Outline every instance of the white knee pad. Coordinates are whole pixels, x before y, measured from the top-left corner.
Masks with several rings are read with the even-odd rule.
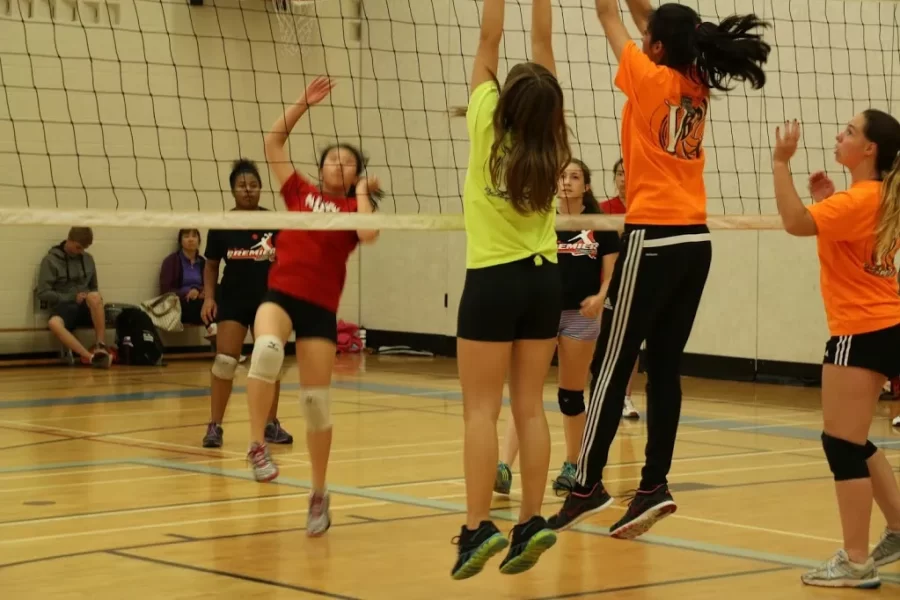
[[[238,360],[230,356],[222,354],[216,354],[211,371],[212,375],[218,379],[229,381],[233,380],[238,364]]]
[[[322,431],[330,429],[332,425],[330,409],[330,391],[328,387],[310,387],[301,389],[301,408],[304,414],[308,431]]]
[[[248,377],[275,384],[279,379],[284,357],[284,347],[282,341],[275,335],[263,335],[256,338],[252,354]]]

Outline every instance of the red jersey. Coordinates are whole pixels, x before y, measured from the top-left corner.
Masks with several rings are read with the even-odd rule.
[[[359,241],[356,231],[341,231],[283,230],[278,234],[276,258],[270,269],[268,282],[269,288],[322,307],[336,313],[346,278],[346,263]],[[357,200],[323,193],[319,188],[296,172],[282,185],[281,194],[289,211],[312,212],[357,212]]]
[[[600,208],[604,214],[614,215],[617,214],[626,214],[626,206],[618,196],[616,196],[605,201],[599,204]]]

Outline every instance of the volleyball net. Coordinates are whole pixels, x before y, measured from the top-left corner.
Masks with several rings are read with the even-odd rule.
[[[0,66],[2,70],[0,224],[84,224],[153,227],[244,227],[250,224],[224,214],[231,206],[227,178],[230,163],[240,156],[256,160],[264,167],[263,136],[287,104],[299,97],[313,76],[328,75],[339,83],[328,100],[306,113],[289,139],[290,156],[297,168],[315,180],[318,149],[337,140],[359,145],[369,158],[368,172],[379,176],[388,194],[378,223],[388,229],[461,229],[461,193],[468,153],[465,120],[450,117],[450,108],[467,104],[469,73],[478,38],[481,2],[458,0],[215,0],[196,7],[180,0],[117,0],[70,4],[35,0],[9,3],[0,15]],[[744,87],[713,97],[706,134],[708,209],[714,227],[777,228],[770,166],[774,127],[788,118],[800,118],[804,127],[802,146],[793,164],[800,188],[811,171],[827,170],[840,182],[845,179],[830,157],[834,134],[857,110],[871,106],[897,113],[900,94],[900,6],[895,2],[797,0],[731,1],[688,1],[709,21],[752,10],[774,25],[766,35],[773,46],[766,88],[757,92]],[[554,45],[567,108],[573,154],[593,169],[595,196],[615,196],[611,170],[620,155],[620,117],[625,98],[612,86],[616,65],[589,0],[554,0]],[[529,59],[530,1],[509,1],[501,53],[500,78],[512,64]],[[351,215],[268,215],[278,223],[300,228],[356,228],[358,217]],[[263,168],[265,207],[283,210],[267,168]],[[622,18],[638,38],[627,13]]]

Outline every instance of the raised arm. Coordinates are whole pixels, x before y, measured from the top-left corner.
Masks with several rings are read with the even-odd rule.
[[[505,5],[505,0],[484,0],[484,4],[479,42],[472,71],[470,83],[470,93],[483,83],[494,79],[498,70],[499,58],[499,47],[503,33]]]
[[[534,62],[544,67],[556,76],[556,68],[552,45],[552,16],[550,0],[533,0],[532,9],[532,22],[531,39]]]
[[[778,210],[786,233],[797,236],[812,236],[818,233],[816,222],[803,203],[794,185],[789,163],[795,152],[800,138],[800,127],[797,121],[785,123],[784,127],[777,127],[776,132],[776,144],[773,153],[773,170],[774,188]]]
[[[619,12],[618,0],[595,0],[597,15],[603,29],[610,45],[617,59],[619,59],[627,42],[631,39],[625,26],[621,19]]]
[[[631,14],[633,20],[638,29],[639,33],[642,35],[646,32],[650,16],[653,10],[649,0],[625,0]]]
[[[309,108],[321,102],[335,86],[335,82],[328,77],[317,77],[307,88],[305,92],[294,104],[287,108],[282,116],[273,125],[270,131],[265,137],[265,154],[270,167],[282,186],[293,174],[294,169],[289,160],[284,147],[290,133],[297,122]]]

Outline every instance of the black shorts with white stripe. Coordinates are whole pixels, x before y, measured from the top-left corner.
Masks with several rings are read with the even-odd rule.
[[[900,324],[891,327],[863,334],[831,337],[826,344],[824,364],[862,368],[882,374],[889,379],[900,375]]]

